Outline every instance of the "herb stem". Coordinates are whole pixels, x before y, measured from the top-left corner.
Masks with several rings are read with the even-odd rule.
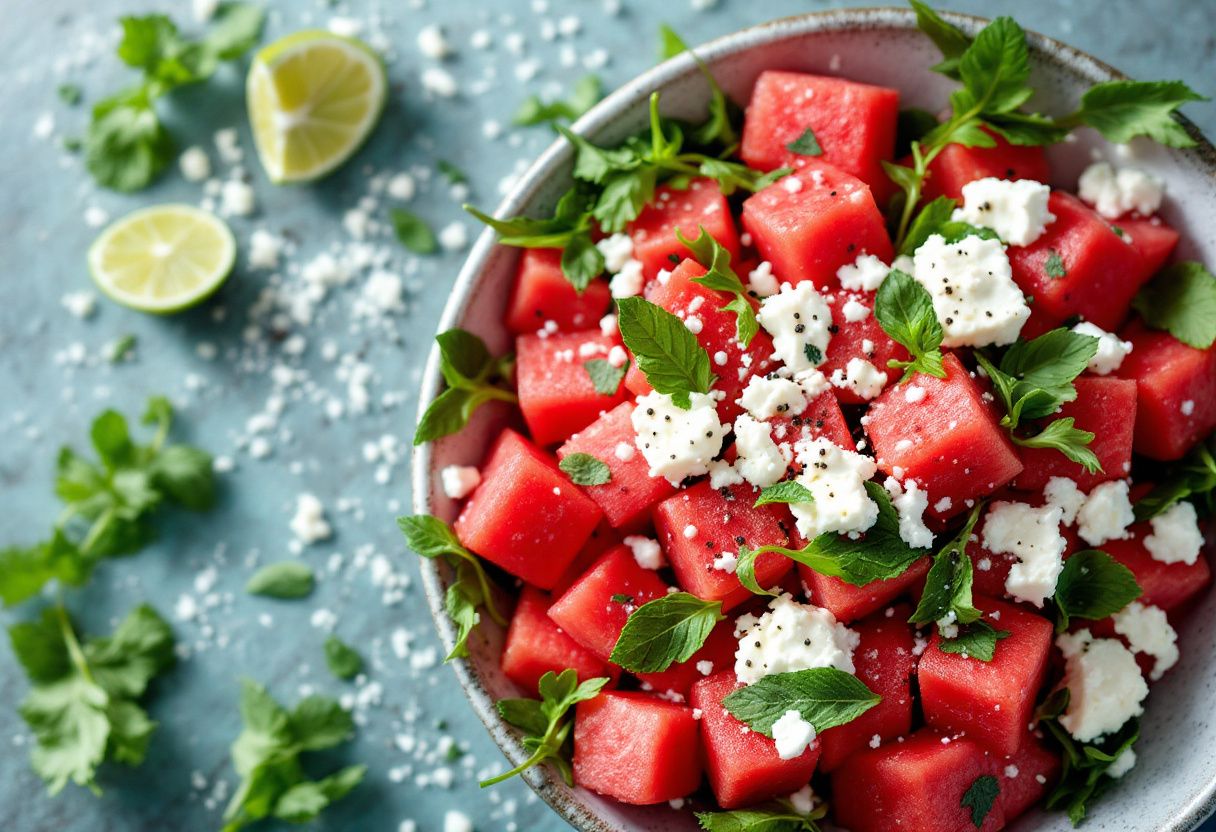
[[[58,619],[62,636],[73,664],[84,679],[91,684],[96,684],[81,646],[67,614],[66,608],[61,596],[55,607],[55,612]]]

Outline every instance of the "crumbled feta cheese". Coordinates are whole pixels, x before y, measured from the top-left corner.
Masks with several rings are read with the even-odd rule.
[[[446,70],[440,67],[427,67],[421,75],[421,84],[424,90],[433,95],[442,98],[453,98],[459,91],[459,87],[455,78]]]
[[[783,760],[790,760],[801,756],[815,740],[816,734],[814,727],[802,717],[799,711],[790,708],[772,725],[772,733],[778,755]]]
[[[743,478],[732,464],[723,460],[714,460],[709,464],[710,484],[714,490],[729,486],[741,484],[744,482]]]
[[[810,784],[807,784],[797,791],[790,794],[786,799],[795,813],[804,816],[808,816],[814,811],[817,801]]]
[[[619,273],[632,258],[634,249],[632,238],[627,234],[617,232],[597,242],[596,247],[604,258],[606,270],[612,274]]]
[[[251,233],[248,260],[249,268],[268,270],[278,269],[279,259],[285,244],[284,239],[264,229],[256,229]]]
[[[1092,490],[1077,515],[1078,532],[1084,541],[1092,546],[1098,546],[1109,540],[1125,539],[1129,536],[1127,529],[1135,520],[1133,509],[1129,497],[1129,484],[1125,479],[1100,484]]]
[[[683,538],[690,540],[696,537],[698,530],[695,525],[687,524],[682,532]]]
[[[1106,775],[1115,779],[1119,779],[1126,775],[1134,767],[1137,760],[1136,753],[1132,747],[1128,747],[1123,750],[1109,766],[1105,771]]]
[[[391,198],[401,201],[406,202],[410,201],[414,196],[416,191],[416,183],[412,175],[407,172],[399,172],[389,179],[386,186],[386,191]]]
[[[1044,488],[1044,499],[1048,505],[1061,508],[1061,524],[1066,525],[1072,525],[1075,521],[1080,510],[1084,506],[1086,498],[1084,494],[1072,479],[1057,476],[1050,478]]]
[[[779,415],[800,415],[805,409],[808,403],[802,388],[796,381],[774,376],[768,377],[753,374],[737,403],[758,420],[770,419]]]
[[[226,216],[248,216],[255,212],[256,206],[255,194],[253,188],[247,183],[235,179],[225,181],[222,186],[220,211]]]
[[[1198,525],[1197,513],[1193,504],[1181,500],[1161,514],[1151,519],[1152,533],[1144,537],[1144,545],[1154,559],[1167,564],[1178,563],[1192,565],[1197,561],[1204,543],[1203,534]]]
[[[793,379],[801,388],[808,402],[812,402],[830,389],[830,383],[825,375],[817,369],[808,369],[794,374]]]
[[[1126,168],[1115,170],[1108,162],[1098,162],[1091,165],[1082,173],[1078,184],[1079,196],[1105,218],[1114,219],[1133,211],[1146,216],[1155,213],[1160,207],[1164,194],[1164,182],[1140,169]]]
[[[701,676],[710,676],[714,671],[714,662],[707,660],[700,660],[695,664],[696,669]]]
[[[740,682],[751,684],[768,675],[820,667],[834,667],[849,674],[855,672],[852,655],[860,640],[858,634],[837,622],[831,611],[811,605],[796,603],[788,593],[770,601],[767,611],[758,617],[751,614],[740,616],[736,621],[736,633],[739,643],[735,656],[735,674]]]
[[[864,400],[870,400],[879,395],[885,387],[888,377],[886,373],[879,370],[872,363],[861,358],[850,358],[844,370],[837,368],[831,376],[831,383],[838,388],[848,389]]]
[[[295,513],[290,522],[290,529],[300,543],[307,545],[328,539],[332,536],[332,530],[325,517],[324,506],[316,496],[310,493],[302,493],[297,496],[297,501]]]
[[[643,265],[640,261],[633,259],[628,259],[619,271],[609,280],[610,291],[613,298],[631,297],[641,294],[644,284]]]
[[[735,466],[740,475],[751,485],[762,488],[774,484],[784,476],[788,463],[771,437],[771,428],[766,422],[758,421],[747,413],[738,415],[733,426],[738,454]]]
[[[863,532],[869,529],[877,519],[878,507],[866,492],[864,483],[874,475],[878,467],[870,457],[842,449],[824,438],[797,441],[794,455],[803,468],[796,480],[810,491],[814,498],[813,502],[790,504],[800,534],[807,540],[831,530],[840,533]]]
[[[985,517],[982,536],[984,548],[995,554],[1012,554],[1018,558],[1005,581],[1005,589],[1014,598],[1042,607],[1045,599],[1054,594],[1057,581],[1063,568],[1063,553],[1068,543],[1059,531],[1062,509],[1056,506],[1035,507],[1022,503],[1000,501],[990,504]]]
[[[722,552],[713,558],[711,565],[713,569],[730,574],[734,574],[737,568],[738,562],[738,557],[736,553],[730,552]]]
[[[607,360],[610,366],[617,368],[623,367],[628,361],[628,354],[622,346],[618,345],[614,345],[608,352]]]
[[[435,60],[442,60],[451,54],[451,47],[439,26],[434,24],[423,26],[417,33],[416,42],[419,50],[425,57]]]
[[[852,297],[843,304],[842,311],[846,322],[855,323],[865,320],[870,314],[871,309]]]
[[[1013,281],[1010,263],[1001,242],[972,235],[954,243],[947,243],[942,235],[932,234],[914,254],[914,277],[931,294],[936,315],[944,330],[943,345],[947,347],[1001,345],[1013,344],[1030,313],[1021,290]]]
[[[1060,716],[1059,722],[1074,737],[1084,743],[1117,731],[1130,719],[1143,713],[1143,702],[1149,691],[1133,655],[1121,642],[1113,639],[1094,639],[1089,630],[1082,630],[1076,633],[1059,636],[1056,643],[1066,658],[1066,670],[1063,684],[1070,690],[1070,701],[1066,712]]]
[[[926,391],[924,388],[914,384],[910,384],[906,387],[904,396],[907,403],[913,404],[918,403],[924,399],[926,395]]]
[[[479,470],[475,467],[470,466],[448,465],[441,470],[441,481],[444,492],[450,499],[462,499],[470,493],[480,484],[481,478]]]
[[[836,275],[842,287],[847,290],[870,292],[876,291],[889,273],[890,268],[877,257],[869,254],[863,254],[858,257],[854,263],[841,266],[838,270]]]
[[[689,476],[699,476],[709,472],[709,464],[717,455],[730,426],[721,424],[718,417],[715,398],[709,394],[690,393],[690,408],[686,410],[677,407],[668,395],[653,392],[638,398],[631,420],[635,431],[635,443],[649,465],[651,477],[664,477],[675,486]]]
[[[468,232],[464,224],[459,222],[451,222],[443,227],[437,234],[438,243],[445,251],[454,252],[463,250],[468,245]]]
[[[630,535],[623,538],[624,544],[629,547],[636,562],[643,568],[652,570],[661,568],[664,564],[662,549],[656,540],[640,535]]]
[[[460,811],[456,810],[447,810],[444,815],[443,826],[443,832],[474,832],[474,826],[472,821],[467,815]]]
[[[1031,180],[1009,180],[987,177],[967,183],[962,188],[963,206],[954,211],[952,219],[993,230],[1007,244],[1026,247],[1039,238],[1056,218],[1048,209],[1050,186]]]
[[[782,362],[791,374],[813,368],[823,361],[831,335],[829,328],[832,324],[830,308],[811,282],[805,281],[795,286],[785,282],[778,293],[764,299],[757,317],[759,322],[772,337],[774,346],[773,358]]]
[[[636,452],[636,447],[625,442],[618,442],[614,450],[614,456],[619,460],[624,461],[628,461],[633,458]]]
[[[929,498],[927,492],[921,489],[916,481],[910,479],[901,485],[899,481],[889,476],[884,482],[884,486],[892,500],[892,504],[899,514],[899,533],[902,540],[911,548],[929,548],[933,543],[934,535],[923,522],[923,515],[928,505]]]
[[[190,182],[201,182],[211,176],[211,166],[209,157],[201,147],[193,146],[183,151],[179,158],[179,168],[184,178]]]
[[[86,320],[94,315],[97,305],[97,296],[91,291],[85,290],[70,292],[61,296],[61,304],[70,314],[79,319]]]
[[[1177,634],[1162,609],[1135,601],[1113,616],[1114,630],[1126,638],[1133,652],[1146,654],[1156,660],[1149,678],[1154,681],[1158,680],[1179,661],[1180,654],[1177,644]]]
[[[779,290],[779,282],[772,272],[772,264],[768,261],[762,261],[757,267],[748,273],[748,287],[757,297],[764,298],[777,294]]]
[[[1088,369],[1098,375],[1107,375],[1120,367],[1123,361],[1133,348],[1133,343],[1121,341],[1117,335],[1108,332],[1088,322],[1080,322],[1072,328],[1074,332],[1099,339],[1098,350],[1088,363]]]

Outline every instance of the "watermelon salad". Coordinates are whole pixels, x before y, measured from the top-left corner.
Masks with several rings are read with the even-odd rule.
[[[773,69],[760,74],[741,112],[707,75],[712,104],[702,125],[666,119],[653,95],[649,132],[608,149],[563,130],[575,149],[574,185],[546,218],[482,218],[522,252],[503,322],[516,339],[513,353],[495,357],[475,334],[453,329],[438,336],[445,390],[421,417],[415,444],[457,433],[481,406],[496,407],[505,426],[483,453],[439,471],[439,486],[459,507],[454,524],[424,514],[399,521],[413,550],[453,567],[446,605],[458,635],[451,659],[466,657],[486,617],[506,627],[500,668],[523,694],[498,705],[532,757],[487,784],[548,763],[571,783],[629,805],[669,804],[711,830],[999,830],[1038,804],[1081,822],[1095,799],[1131,773],[1152,687],[1182,661],[1176,629],[1212,581],[1205,541],[1216,481],[1216,279],[1201,264],[1174,257],[1180,234],[1156,215],[1167,196],[1159,179],[1135,166],[1135,139],[1182,147],[1195,141],[1172,112],[1196,95],[1179,82],[1113,82],[1092,87],[1071,115],[1032,112],[1025,32],[1004,17],[970,37],[918,2],[919,25],[944,53],[937,70],[960,84],[942,115],[902,109],[899,91],[842,78]],[[1061,181],[1044,148],[1090,126],[1114,144],[1075,181]]]

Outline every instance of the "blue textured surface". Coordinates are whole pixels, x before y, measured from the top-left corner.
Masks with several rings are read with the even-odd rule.
[[[241,266],[216,299],[199,310],[169,319],[149,318],[99,300],[98,314],[83,322],[63,311],[61,295],[89,287],[83,255],[95,232],[83,218],[91,206],[117,216],[140,205],[173,200],[199,203],[203,191],[173,171],[153,188],[132,198],[96,192],[76,159],[58,150],[58,139],[81,133],[87,109],[60,104],[54,89],[65,80],[82,84],[88,104],[131,78],[112,56],[115,17],[151,5],[128,0],[6,0],[0,39],[0,147],[0,243],[4,268],[0,307],[0,484],[4,497],[0,542],[31,541],[44,534],[57,510],[51,495],[51,465],[59,443],[83,444],[89,418],[108,405],[136,415],[147,394],[167,393],[181,406],[181,435],[237,462],[223,478],[221,505],[208,516],[169,516],[159,542],[135,558],[105,564],[89,587],[68,597],[85,630],[101,630],[137,602],[149,600],[170,617],[184,594],[203,610],[173,624],[189,655],[153,692],[151,712],[161,723],[146,764],[136,771],[109,765],[101,772],[102,799],[75,788],[50,801],[25,761],[27,734],[14,709],[26,686],[7,651],[0,660],[0,827],[13,831],[215,830],[224,791],[236,784],[226,751],[240,727],[235,706],[239,676],[261,679],[283,700],[294,701],[305,686],[335,695],[375,689],[336,682],[324,668],[316,610],[334,612],[337,633],[363,651],[381,695],[358,710],[367,723],[339,756],[369,764],[367,783],[314,826],[334,830],[395,830],[409,818],[422,830],[439,830],[446,809],[462,809],[483,829],[556,830],[564,825],[519,782],[479,793],[476,774],[502,761],[446,670],[427,661],[437,643],[416,581],[390,606],[366,562],[383,553],[400,574],[417,574],[391,519],[409,504],[406,468],[417,377],[460,253],[415,260],[378,235],[374,246],[393,253],[386,268],[407,278],[407,309],[377,323],[359,319],[353,309],[364,275],[331,294],[310,326],[286,325],[307,339],[303,355],[287,355],[267,319],[258,319],[258,340],[246,341],[251,309],[273,274]],[[701,12],[684,0],[659,4],[624,0],[618,14],[601,2],[494,2],[308,2],[274,3],[268,38],[339,16],[362,22],[392,45],[388,62],[393,89],[384,121],[357,160],[317,187],[275,189],[257,167],[245,125],[241,73],[226,67],[206,88],[184,90],[165,109],[182,145],[203,144],[219,167],[211,135],[219,127],[238,126],[260,208],[255,217],[232,220],[244,253],[252,228],[267,228],[298,241],[298,252],[286,261],[288,284],[299,283],[291,270],[333,244],[350,242],[340,219],[367,191],[368,169],[398,171],[449,159],[469,173],[472,200],[487,207],[497,201],[499,180],[549,142],[547,130],[512,131],[490,140],[482,129],[488,118],[505,125],[526,91],[558,91],[586,70],[562,62],[608,59],[597,71],[611,88],[652,64],[660,19],[696,43],[767,18],[850,3],[728,0]],[[1188,0],[1028,0],[1015,4],[966,1],[950,7],[985,14],[1014,12],[1025,26],[1069,41],[1139,78],[1179,77],[1211,94],[1216,5]],[[314,492],[326,505],[335,537],[301,552],[322,576],[317,593],[307,601],[277,602],[247,597],[241,589],[256,563],[292,557],[288,525],[297,493]],[[425,23],[442,23],[456,55],[442,63],[460,83],[460,95],[431,102],[418,81],[433,61],[420,55],[413,35]],[[300,371],[284,393],[285,410],[269,434],[272,455],[258,461],[243,449],[248,419],[265,408],[276,363]],[[338,361],[326,359],[325,341],[371,367],[369,412],[332,420],[323,405],[329,397],[350,403]],[[463,218],[446,184],[420,179],[411,207],[438,227]],[[362,449],[386,434],[402,442],[381,483]],[[111,366],[100,355],[105,344],[128,332],[139,337],[135,361]],[[435,748],[446,735],[468,752],[456,763],[436,762]],[[546,39],[545,27],[569,15],[580,21],[579,31]],[[1188,111],[1209,135],[1216,129],[1216,109],[1199,106]],[[446,764],[455,776],[450,787],[415,780]],[[55,120],[51,138],[35,135],[36,122],[49,113]],[[492,35],[489,49],[472,48],[469,37],[479,29]],[[505,48],[512,33],[525,37],[522,57]],[[535,61],[536,76],[524,83],[516,71]],[[186,3],[155,5],[187,18]],[[392,201],[381,199],[372,214],[382,218]],[[83,364],[70,356],[73,344],[82,344]]]

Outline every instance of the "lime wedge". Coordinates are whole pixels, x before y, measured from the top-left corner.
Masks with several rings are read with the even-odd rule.
[[[383,64],[370,48],[359,41],[325,32],[309,30],[289,35],[262,49],[253,60],[247,80],[247,99],[253,134],[262,164],[272,182],[281,184],[308,181],[326,175],[348,159],[360,147],[377,122],[385,100],[387,84]]]
[[[212,294],[224,281],[233,267],[236,249],[233,235],[225,223],[210,213],[189,205],[169,204],[138,210],[118,220],[102,232],[87,252],[91,275],[101,291],[120,304],[143,312],[166,314],[194,306]]]

